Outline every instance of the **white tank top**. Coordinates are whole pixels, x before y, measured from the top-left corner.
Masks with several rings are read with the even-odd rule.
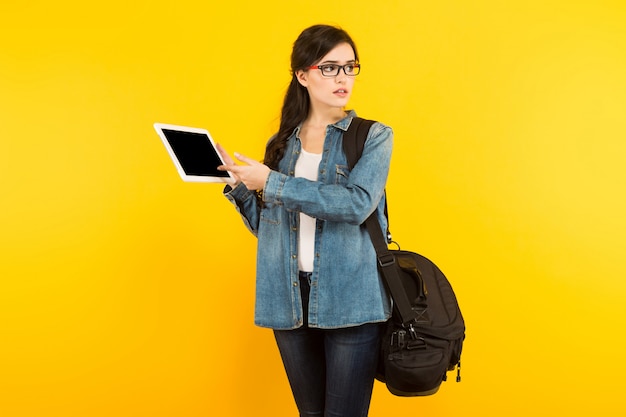
[[[315,248],[314,247],[316,219],[300,212],[300,221],[298,233],[298,256],[299,270],[305,272],[312,272],[313,270]],[[299,157],[296,163],[294,176],[304,178],[314,181],[316,181],[318,176],[319,164],[322,158],[322,154],[309,153],[302,149]]]

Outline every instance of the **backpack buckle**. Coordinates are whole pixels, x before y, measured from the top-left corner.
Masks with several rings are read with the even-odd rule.
[[[395,264],[395,257],[390,253],[386,254],[384,254],[378,257],[378,264],[382,267],[384,268],[392,265]]]

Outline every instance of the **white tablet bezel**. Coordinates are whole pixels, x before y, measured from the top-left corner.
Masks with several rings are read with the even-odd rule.
[[[224,161],[217,149],[213,140],[213,139],[207,129],[161,123],[154,123],[154,127],[162,141],[180,176],[185,182],[216,183],[234,183],[235,179],[230,172],[227,172],[228,177],[221,177],[198,175],[190,175],[185,172],[181,164],[173,150],[163,131],[163,129],[195,133],[206,135],[211,146],[215,151],[222,164],[224,164]]]

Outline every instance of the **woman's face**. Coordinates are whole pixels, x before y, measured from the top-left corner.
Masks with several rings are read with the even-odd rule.
[[[347,104],[351,95],[354,82],[354,76],[349,76],[345,74],[344,70],[340,70],[338,75],[329,76],[325,76],[319,68],[313,69],[301,70],[296,73],[297,78],[301,85],[307,88],[311,102],[312,108],[322,109],[326,107],[339,108],[343,109]],[[315,65],[333,64],[342,65],[356,63],[354,51],[348,43],[341,43],[334,48],[319,61]]]

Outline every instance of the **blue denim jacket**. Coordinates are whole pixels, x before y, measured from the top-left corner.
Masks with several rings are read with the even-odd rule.
[[[297,248],[299,211],[316,218],[314,271],[312,275],[308,317],[310,327],[325,328],[339,328],[384,321],[391,316],[391,306],[378,270],[375,252],[368,232],[361,224],[377,208],[382,230],[386,230],[386,219],[384,215],[384,190],[390,164],[393,136],[391,128],[379,123],[374,124],[370,130],[361,158],[352,171],[348,169],[342,146],[342,136],[356,115],[352,110],[345,118],[327,128],[322,158],[319,167],[317,182],[294,177],[294,170],[301,148],[298,126],[289,139],[285,154],[279,165],[278,171],[271,171],[263,191],[264,208],[259,206],[254,193],[241,184],[232,190],[228,185],[223,193],[235,205],[249,230],[258,237],[255,324],[276,329],[293,329],[303,326],[303,313],[299,284]]]

